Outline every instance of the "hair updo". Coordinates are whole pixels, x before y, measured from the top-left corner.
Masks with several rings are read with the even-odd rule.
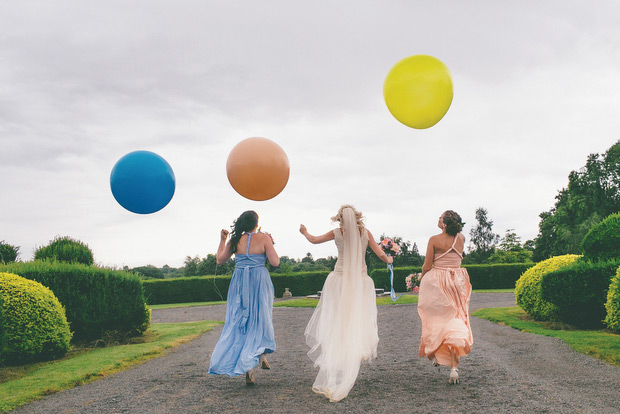
[[[452,236],[456,236],[462,229],[464,224],[459,214],[451,210],[446,210],[443,215],[443,222],[446,226],[446,233]]]
[[[359,228],[360,232],[365,228],[363,221],[363,217],[362,213],[358,211],[351,205],[347,204],[342,205],[335,216],[331,218],[332,222],[338,222],[341,229],[343,228],[343,212],[347,207],[353,210],[356,220],[357,227]]]
[[[253,230],[257,226],[258,220],[258,214],[254,211],[250,210],[244,212],[233,222],[230,241],[230,249],[231,253],[235,253],[237,249],[237,245],[243,233]]]

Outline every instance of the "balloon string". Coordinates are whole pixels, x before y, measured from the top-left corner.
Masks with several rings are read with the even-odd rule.
[[[214,274],[213,278],[213,282],[215,289],[215,290],[222,301],[224,301],[224,299],[220,291],[217,286],[216,282],[217,270],[217,256],[216,258],[216,262]]]

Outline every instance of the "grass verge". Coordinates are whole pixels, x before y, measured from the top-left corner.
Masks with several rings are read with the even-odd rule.
[[[318,303],[318,299],[301,298],[299,299],[293,299],[277,302],[274,303],[273,307],[316,307]],[[386,296],[377,298],[377,305],[407,304],[412,303],[418,303],[418,295],[409,295],[405,294],[399,298],[396,302],[392,301],[390,297]]]
[[[615,366],[620,366],[620,335],[601,330],[579,330],[570,325],[558,323],[533,321],[520,307],[510,307],[506,308],[486,308],[475,311],[472,315],[511,327],[524,332],[560,338],[576,351],[604,361]]]
[[[165,350],[190,341],[222,322],[200,321],[185,323],[170,323],[152,324],[142,337],[133,340],[142,342],[101,348],[84,348],[72,350],[62,359],[16,367],[0,367],[0,412],[6,412],[46,395],[87,383],[124,370],[130,367],[160,356]]]
[[[167,304],[151,305],[147,306],[151,309],[167,309],[185,307],[206,306],[224,304],[227,302],[225,301],[214,301],[212,302],[201,302],[179,303]]]

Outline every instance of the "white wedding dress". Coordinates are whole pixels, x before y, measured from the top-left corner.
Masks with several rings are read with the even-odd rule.
[[[319,371],[312,388],[314,392],[325,395],[334,403],[346,397],[356,381],[361,362],[375,358],[378,343],[377,312],[374,282],[368,275],[365,260],[365,253],[368,242],[368,234],[366,229],[358,230],[354,212],[347,208],[343,212],[343,232],[339,229],[334,230],[335,243],[338,249],[338,258],[334,270],[328,276],[323,287],[320,300],[305,330],[306,342],[311,348],[308,354]]]

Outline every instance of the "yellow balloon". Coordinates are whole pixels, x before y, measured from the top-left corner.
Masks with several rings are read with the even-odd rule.
[[[431,127],[441,120],[450,107],[453,97],[453,86],[449,70],[439,59],[426,55],[414,55],[401,60],[392,67],[385,79],[383,89],[384,99],[390,112],[398,121],[411,128],[424,129]]]

